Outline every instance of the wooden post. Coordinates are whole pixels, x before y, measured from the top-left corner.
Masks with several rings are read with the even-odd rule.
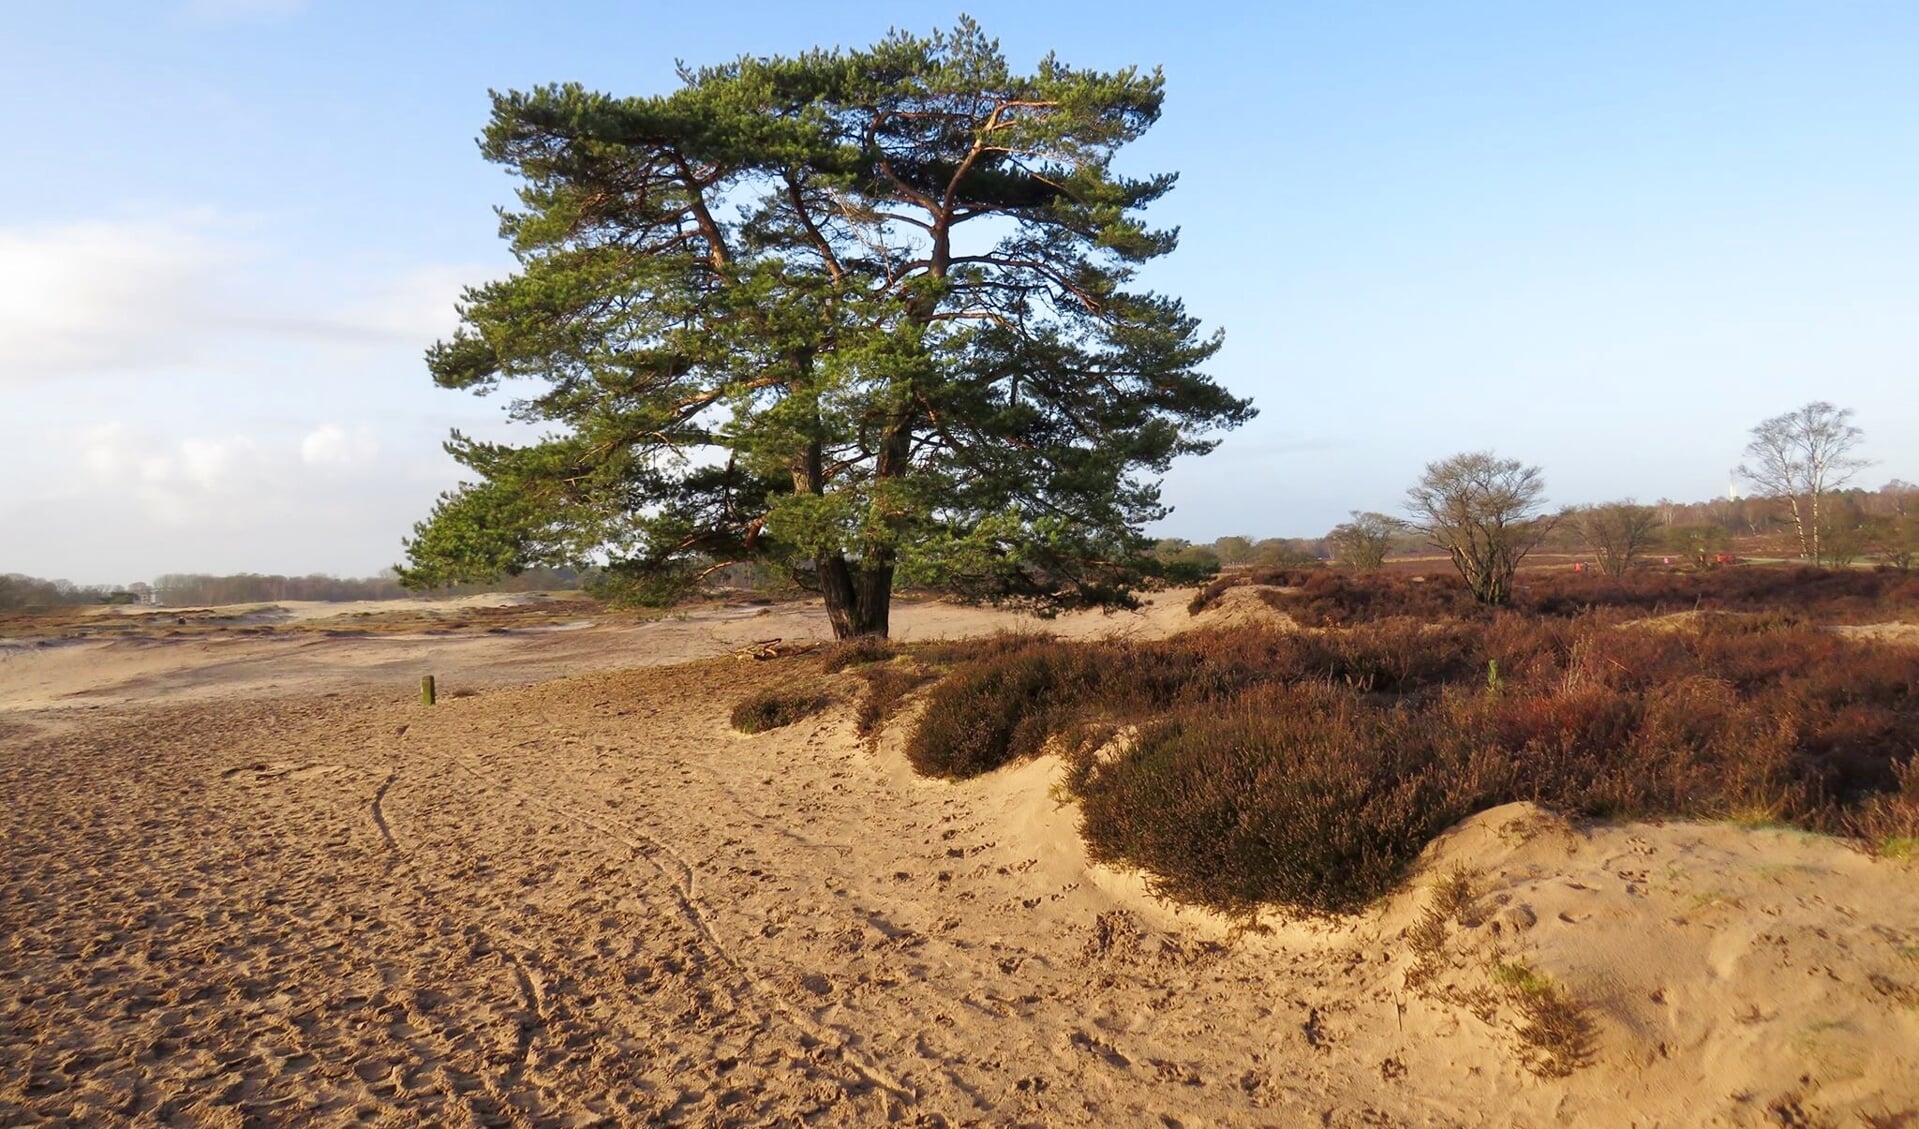
[[[433,675],[424,675],[421,681],[421,700],[423,705],[430,706],[435,705],[436,697],[435,679]]]

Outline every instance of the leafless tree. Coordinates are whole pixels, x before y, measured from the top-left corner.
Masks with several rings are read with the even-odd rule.
[[[1637,558],[1651,548],[1659,536],[1659,516],[1653,507],[1640,505],[1628,500],[1592,506],[1576,512],[1574,522],[1577,532],[1595,552],[1602,572],[1614,578],[1623,576]]]
[[[1752,429],[1752,439],[1745,452],[1749,461],[1738,469],[1761,493],[1787,502],[1803,556],[1818,565],[1828,558],[1822,542],[1827,516],[1821,509],[1826,495],[1850,481],[1869,461],[1852,455],[1864,433],[1849,422],[1853,412],[1816,400],[1794,411],[1768,419]]]
[[[1874,517],[1867,522],[1862,532],[1866,540],[1866,547],[1878,557],[1881,564],[1910,573],[1919,562],[1919,513],[1900,513],[1889,516]]]
[[[1879,490],[1880,505],[1893,516],[1903,518],[1919,513],[1919,486],[1895,477]]]
[[[1378,571],[1390,549],[1393,537],[1406,528],[1406,522],[1392,516],[1375,512],[1351,511],[1351,521],[1336,526],[1327,537],[1339,560],[1360,572]]]
[[[1489,605],[1504,604],[1510,598],[1513,573],[1526,556],[1552,528],[1555,518],[1542,513],[1544,488],[1539,467],[1528,467],[1513,459],[1500,459],[1490,452],[1472,452],[1428,464],[1419,482],[1409,490],[1406,505],[1414,526],[1449,555],[1476,600]]]

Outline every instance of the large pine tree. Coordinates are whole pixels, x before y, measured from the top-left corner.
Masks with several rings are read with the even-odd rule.
[[[666,598],[718,564],[749,559],[781,565],[821,592],[837,636],[885,633],[895,579],[1045,608],[1126,602],[1146,560],[1141,525],[1164,514],[1155,477],[1178,455],[1210,451],[1207,431],[1241,424],[1253,411],[1197,370],[1219,348],[1175,300],[1129,287],[1138,265],[1174,250],[1175,233],[1147,228],[1140,212],[1172,187],[1172,174],[1133,180],[1112,170],[1113,154],[1156,121],[1163,96],[1159,73],[1081,71],[1048,56],[1030,76],[1011,72],[997,44],[966,20],[952,34],[892,35],[870,49],[819,51],[684,71],[673,94],[619,99],[570,85],[497,95],[482,152],[521,176],[520,208],[502,215],[520,270],[464,295],[461,329],[428,352],[439,385],[487,393],[503,381],[537,390],[513,402],[514,416],[548,425],[545,439],[522,447],[452,436],[447,448],[479,478],[445,496],[407,544],[411,584],[485,578],[532,564],[600,563],[639,594]]]

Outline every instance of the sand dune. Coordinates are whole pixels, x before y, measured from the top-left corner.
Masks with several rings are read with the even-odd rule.
[[[748,738],[726,727],[729,706],[757,686],[817,668],[808,657],[761,663],[727,657],[756,638],[823,639],[818,609],[739,606],[655,621],[497,634],[87,641],[8,647],[0,667],[0,1054],[0,1123],[518,1125],[646,1124],[1496,1125],[1919,1125],[1919,871],[1795,832],[1690,824],[1575,827],[1522,805],[1480,814],[1432,847],[1423,876],[1398,898],[1350,921],[1229,921],[1151,900],[1139,878],[1088,864],[1047,759],[957,786],[916,778],[898,752],[898,728],[870,748],[851,732],[854,675],[832,676],[837,707],[810,722]],[[1149,635],[1189,627],[1182,593],[1137,613],[1044,624],[933,604],[901,608],[896,634],[913,639],[1012,628]],[[1570,1074],[1540,1077],[1525,992],[1542,984],[1584,1007]],[[433,672],[451,696],[429,710],[415,701],[417,675]],[[1441,913],[1435,886],[1463,874]]]

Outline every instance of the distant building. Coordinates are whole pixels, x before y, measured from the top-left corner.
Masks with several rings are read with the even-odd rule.
[[[135,597],[134,601],[137,605],[152,606],[159,604],[158,596],[152,587],[144,582],[135,582],[127,586],[126,591]]]

